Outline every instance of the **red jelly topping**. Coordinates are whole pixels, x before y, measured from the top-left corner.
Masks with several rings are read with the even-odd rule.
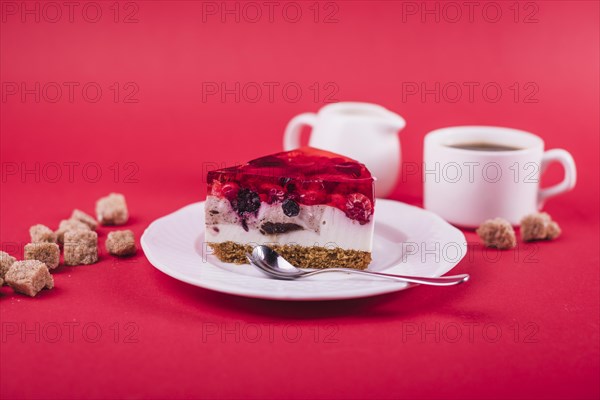
[[[216,170],[208,172],[208,193],[215,196],[228,199],[238,213],[256,212],[259,201],[271,204],[283,204],[286,199],[286,211],[293,210],[292,200],[301,205],[327,205],[336,207],[345,212],[348,217],[364,224],[370,220],[374,207],[373,177],[364,165],[341,155],[309,147],[270,155],[253,160],[243,165]]]

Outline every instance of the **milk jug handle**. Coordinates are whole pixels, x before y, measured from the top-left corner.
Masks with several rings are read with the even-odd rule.
[[[295,149],[301,147],[300,140],[300,136],[303,126],[308,126],[313,128],[316,123],[317,118],[317,114],[313,113],[304,113],[298,115],[291,120],[288,124],[285,130],[284,137],[284,150],[287,151]]]

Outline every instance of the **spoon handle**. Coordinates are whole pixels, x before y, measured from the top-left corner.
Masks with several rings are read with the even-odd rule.
[[[318,270],[307,272],[301,276],[305,277],[327,272],[342,272],[362,275],[377,276],[398,281],[412,283],[437,286],[449,286],[459,284],[467,281],[469,278],[469,274],[463,274],[451,276],[445,276],[434,278],[422,277],[406,276],[389,274],[377,272],[357,270],[344,268],[330,268],[326,269]]]

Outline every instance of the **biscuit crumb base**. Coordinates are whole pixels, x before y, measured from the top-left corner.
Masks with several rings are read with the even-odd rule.
[[[306,247],[297,245],[268,245],[296,267],[303,268],[308,268],[321,269],[338,267],[362,270],[366,269],[372,260],[370,252],[335,248],[331,249],[317,246]],[[229,241],[221,243],[207,243],[214,250],[214,254],[220,261],[241,264],[247,263],[246,254],[252,253],[252,246]]]

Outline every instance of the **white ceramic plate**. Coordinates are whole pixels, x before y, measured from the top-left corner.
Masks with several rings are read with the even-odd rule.
[[[411,286],[404,283],[375,278],[338,273],[325,274],[296,281],[286,281],[269,278],[252,266],[223,263],[210,253],[210,248],[205,246],[204,203],[200,202],[185,207],[153,222],[145,231],[141,239],[141,244],[147,258],[157,269],[174,278],[193,285],[220,292],[256,298],[284,300],[324,300],[358,298],[403,290]],[[466,254],[467,249],[465,237],[461,232],[434,214],[419,208],[394,201],[378,199],[376,204],[373,258],[369,270],[398,274],[429,277],[438,277],[450,271]]]

